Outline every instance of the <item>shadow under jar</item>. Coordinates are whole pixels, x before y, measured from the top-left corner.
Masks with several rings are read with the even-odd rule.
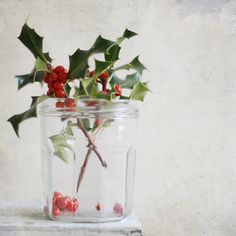
[[[120,100],[112,102],[105,100],[76,100],[68,98],[63,99],[49,98],[40,104],[38,111],[40,117],[41,131],[41,142],[42,168],[45,204],[44,210],[51,219],[56,220],[74,222],[100,222],[119,221],[132,212],[133,191],[133,185],[135,165],[135,144],[138,110],[136,102],[127,100]]]

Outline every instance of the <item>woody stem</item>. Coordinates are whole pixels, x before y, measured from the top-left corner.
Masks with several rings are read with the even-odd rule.
[[[90,145],[92,149],[95,153],[99,159],[102,165],[102,166],[106,168],[107,166],[107,164],[103,159],[100,153],[99,153],[95,144],[91,137],[86,130],[82,124],[81,120],[79,119],[77,119],[77,122],[78,126],[84,134],[88,140],[89,143],[89,147]]]

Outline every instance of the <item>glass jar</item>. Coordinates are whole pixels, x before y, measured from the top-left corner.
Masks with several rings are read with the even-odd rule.
[[[132,209],[134,172],[135,166],[135,144],[138,110],[136,102],[127,100],[119,100],[112,102],[105,100],[82,100],[50,98],[39,104],[38,115],[40,116],[41,132],[41,142],[42,168],[44,192],[45,204],[44,210],[50,219],[73,222],[102,222],[117,221],[122,219],[131,213]]]

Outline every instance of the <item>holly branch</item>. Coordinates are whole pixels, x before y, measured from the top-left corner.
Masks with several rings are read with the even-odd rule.
[[[85,50],[78,48],[73,54],[69,56],[69,68],[68,72],[63,66],[59,66],[53,67],[52,60],[48,52],[43,52],[43,38],[25,23],[18,38],[30,51],[35,58],[35,62],[33,68],[30,73],[21,75],[16,75],[18,82],[18,90],[30,84],[39,83],[48,88],[47,93],[40,96],[32,96],[33,100],[29,109],[21,114],[14,115],[8,120],[12,125],[15,132],[19,137],[19,127],[22,122],[33,117],[37,117],[37,106],[42,102],[50,98],[61,98],[55,102],[55,109],[70,109],[73,113],[77,108],[76,101],[83,98],[90,99],[103,99],[111,101],[116,100],[137,100],[142,101],[149,90],[147,83],[141,80],[143,72],[146,68],[140,61],[138,55],[128,63],[117,67],[116,64],[119,59],[121,49],[121,45],[124,40],[130,39],[138,34],[127,29],[115,40],[108,40],[99,35],[89,49]],[[72,115],[67,118],[76,118],[76,126],[81,130],[88,142],[88,149],[79,176],[77,186],[77,193],[84,175],[90,155],[93,151],[98,158],[102,166],[106,168],[107,164],[98,150],[92,137],[94,128],[89,127],[89,119],[81,119]],[[72,123],[68,122],[63,134],[55,134],[50,137],[54,151],[54,155],[60,158],[62,161],[67,162],[67,157],[66,150],[73,150],[67,139],[73,137]],[[116,73],[121,70],[128,72],[124,78],[120,78]],[[92,69],[88,62],[93,58],[96,66]],[[98,60],[95,58],[95,54],[102,54],[104,59]],[[96,128],[102,127],[102,125],[97,125]],[[79,82],[78,86],[75,81]]]

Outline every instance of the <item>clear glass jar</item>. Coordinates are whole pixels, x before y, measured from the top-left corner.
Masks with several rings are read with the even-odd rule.
[[[112,102],[104,100],[81,100],[49,98],[40,104],[38,111],[40,117],[41,129],[41,141],[42,165],[45,205],[44,210],[51,219],[72,222],[101,222],[116,221],[120,220],[131,213],[132,209],[133,193],[133,186],[135,163],[135,144],[138,110],[136,102],[127,100],[120,100]]]

